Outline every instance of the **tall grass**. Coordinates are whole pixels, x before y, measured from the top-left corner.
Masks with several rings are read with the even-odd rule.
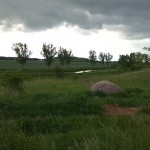
[[[0,149],[6,149],[25,150],[29,149],[42,150],[68,150],[115,150],[145,150],[150,148],[149,138],[150,140],[150,120],[149,116],[150,94],[150,80],[149,76],[150,70],[134,73],[120,75],[114,71],[110,70],[107,71],[101,70],[86,74],[78,75],[78,78],[74,78],[72,73],[68,78],[60,79],[53,76],[42,78],[36,78],[24,81],[24,92],[13,95],[6,89],[0,85]],[[104,96],[101,94],[93,94],[90,90],[90,86],[94,83],[101,80],[109,80],[123,87],[126,91],[125,95]],[[106,116],[104,106],[110,104],[118,104],[127,107],[133,106],[145,107],[142,113],[136,116],[118,117]]]
[[[60,149],[58,150],[65,149],[76,149],[81,150],[102,149],[106,150],[111,149],[109,150],[120,149],[127,149],[131,150],[136,149],[136,150],[149,149],[150,144],[149,141],[150,136],[149,132],[150,128],[150,122],[149,117],[143,116],[144,115],[133,117],[116,117],[114,118],[106,116],[105,117],[99,116],[95,116],[85,116],[55,117],[41,118],[31,119],[27,118],[23,119],[22,117],[19,121],[12,120],[14,121],[8,122],[2,120],[0,125],[1,129],[0,136],[0,143],[1,149]]]

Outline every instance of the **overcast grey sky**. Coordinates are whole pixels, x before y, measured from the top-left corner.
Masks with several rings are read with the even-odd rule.
[[[7,40],[7,36],[11,45],[12,37],[10,39],[10,34],[21,36],[18,40],[22,38],[26,34],[28,34],[27,38],[33,40],[29,45],[37,41],[34,41],[32,33],[37,37],[38,33],[42,33],[43,37],[45,32],[45,37],[48,37],[48,29],[54,37],[56,31],[61,29],[59,27],[69,28],[72,34],[67,36],[76,36],[76,32],[77,34],[84,38],[87,36],[89,41],[93,34],[95,35],[95,40],[99,41],[100,46],[102,42],[109,46],[110,39],[114,40],[113,36],[115,33],[119,35],[116,39],[124,41],[120,53],[120,55],[122,51],[126,52],[123,48],[127,48],[131,48],[139,50],[145,46],[149,46],[150,32],[150,0],[0,0],[0,29],[1,39],[3,38],[3,43],[5,43],[4,39]],[[113,50],[115,46],[121,48],[117,44],[116,40],[107,51],[111,51],[110,50],[114,44]],[[62,39],[64,34],[64,39],[67,38],[62,28],[60,32]],[[73,43],[73,41],[67,41],[72,43],[72,45],[69,45],[71,49],[77,48]],[[40,36],[39,42],[48,41],[48,39],[44,39],[42,40]],[[51,35],[49,35],[49,42],[54,42],[52,39]],[[0,49],[0,55],[3,55],[4,50]],[[102,46],[98,47],[94,47],[101,51]],[[78,47],[78,52],[76,49],[76,53],[80,53],[80,47]],[[82,49],[83,48],[81,39],[80,44]],[[106,39],[106,36],[111,36],[111,38]],[[86,49],[88,51],[84,50],[87,54],[90,49]],[[57,43],[60,38],[56,43],[56,45],[60,45]],[[66,32],[70,32],[67,30],[65,29]],[[105,33],[102,31],[108,31]],[[59,33],[55,35],[59,36]],[[95,41],[92,38],[91,41]],[[72,38],[69,37],[68,40]],[[129,45],[127,47],[125,45]],[[77,44],[77,42],[74,43]]]

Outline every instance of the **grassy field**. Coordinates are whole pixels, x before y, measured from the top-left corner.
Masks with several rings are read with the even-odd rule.
[[[150,71],[149,69],[137,72],[120,74],[113,69],[100,69],[91,72],[77,75],[71,72],[62,79],[55,77],[55,75],[41,77],[39,76],[24,81],[24,89],[22,93],[13,94],[0,85],[0,149],[5,150],[58,150],[150,150],[150,116]],[[92,84],[101,80],[108,80],[113,82],[124,88],[128,94],[111,96],[105,96],[101,94],[93,94],[89,91]],[[105,107],[111,105],[116,105],[116,104],[123,108],[134,107],[141,108],[141,110],[137,115],[122,116],[118,115],[114,116],[106,113]]]
[[[84,70],[97,70],[102,69],[102,70],[114,68],[116,66],[112,64],[106,65],[108,64],[102,64],[99,62],[96,63],[94,67],[92,66],[90,62],[83,58],[74,58],[72,62],[70,64],[69,69],[67,65],[63,66],[60,65],[58,59],[56,58],[52,64],[48,70],[48,68],[43,60],[39,60],[35,61],[36,60],[30,60],[24,65],[24,69],[21,71],[23,72],[25,76],[30,77],[34,77],[52,76],[56,73],[55,72],[57,66],[61,67],[66,74],[68,74],[70,72],[74,72]],[[14,60],[0,60],[0,74],[4,72],[4,71],[11,70],[21,70],[22,68],[22,66]]]
[[[93,67],[89,61],[82,59],[84,60],[77,58],[79,59],[73,59],[73,60],[70,64],[70,68],[73,69],[84,69],[82,68],[86,69],[93,68]],[[38,61],[33,60],[29,60],[24,66],[24,68],[25,70],[30,69],[37,69],[35,70],[41,69],[45,69],[47,70],[48,68],[43,60],[36,60]],[[9,69],[20,69],[21,67],[21,65],[14,60],[0,60],[0,69],[4,69],[2,70]],[[98,62],[95,64],[95,68],[99,69],[100,68],[105,68],[110,66],[100,64],[100,62]],[[56,66],[60,65],[58,60],[56,58],[54,62],[50,67],[50,69],[54,69]],[[64,68],[68,69],[68,67],[69,66],[65,65]]]

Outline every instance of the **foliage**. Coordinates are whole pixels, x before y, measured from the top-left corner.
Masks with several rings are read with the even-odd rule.
[[[98,57],[101,63],[104,64],[105,60],[105,53],[101,52],[100,53]]]
[[[101,52],[100,53],[98,57],[101,63],[104,64],[106,62],[108,65],[110,61],[111,61],[113,57],[114,56],[109,53],[105,53]]]
[[[46,64],[48,67],[48,69],[50,65],[51,65],[53,61],[53,59],[57,53],[56,51],[56,47],[53,46],[53,44],[43,44],[43,45],[42,49],[41,54],[45,59],[44,59],[46,63]]]
[[[143,47],[143,51],[144,50],[150,51],[150,47]]]
[[[145,64],[149,64],[150,60],[150,58],[148,54],[143,54],[143,60]]]
[[[61,47],[60,48],[58,52],[58,58],[61,65],[64,66],[65,64],[65,60],[66,62],[65,57],[66,49],[65,49]]]
[[[92,51],[89,51],[89,57],[90,61],[93,66],[95,65],[97,59],[96,52],[94,50],[90,50]]]
[[[69,66],[73,58],[73,55],[71,50],[67,51],[67,50],[61,47],[60,48],[58,52],[58,57],[61,65],[64,66],[66,63],[68,66],[69,69]]]
[[[23,87],[23,81],[22,74],[20,72],[16,71],[8,71],[6,72],[2,75],[1,82],[2,85],[12,91],[13,93],[18,91],[21,92]]]
[[[129,55],[120,55],[119,61],[119,65],[125,70],[123,71],[132,71],[139,70],[143,68],[144,64],[149,62],[149,56],[147,54],[143,54],[139,52],[134,52],[136,53],[132,53]]]
[[[105,55],[106,63],[109,64],[113,57],[114,56],[109,53],[108,53],[106,54]]]
[[[23,67],[29,57],[32,53],[32,52],[28,50],[28,47],[26,43],[24,44],[20,42],[18,43],[14,43],[12,48],[15,52],[17,56],[17,59],[16,59],[18,63],[20,63],[22,66],[22,70],[23,68]]]
[[[130,59],[129,55],[120,55],[119,62],[118,62],[122,69],[123,67],[124,71],[127,71],[128,68],[130,68]]]

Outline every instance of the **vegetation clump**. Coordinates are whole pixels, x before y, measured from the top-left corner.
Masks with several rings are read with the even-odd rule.
[[[90,63],[92,64],[93,68],[95,64],[97,59],[96,52],[94,50],[90,50],[92,51],[89,51],[89,57]]]
[[[53,59],[57,53],[56,51],[56,47],[54,46],[52,45],[54,44],[43,44],[43,45],[42,49],[41,54],[44,58],[44,60],[46,63],[46,64],[48,67],[48,69],[53,62]]]
[[[12,48],[15,52],[17,56],[16,61],[22,65],[22,70],[26,62],[32,53],[32,52],[28,50],[28,47],[26,43],[24,44],[20,42],[18,43],[14,43]]]
[[[22,74],[18,71],[8,71],[4,73],[1,78],[1,84],[12,92],[14,93],[17,92],[21,92],[23,88],[23,79]]]
[[[68,50],[64,48],[60,47],[59,51],[58,52],[58,57],[60,64],[60,65],[65,66],[66,63],[68,65],[68,69],[71,62],[73,59],[73,57],[72,50]]]
[[[136,53],[132,53],[129,55],[120,55],[119,61],[118,62],[121,70],[126,71],[136,71],[141,70],[144,66],[146,63],[147,65],[150,59],[148,55],[147,54],[143,54],[139,52],[134,52]]]
[[[101,63],[104,64],[106,61],[106,64],[109,64],[111,61],[113,57],[114,56],[109,53],[105,53],[101,52],[100,53],[98,57]]]

